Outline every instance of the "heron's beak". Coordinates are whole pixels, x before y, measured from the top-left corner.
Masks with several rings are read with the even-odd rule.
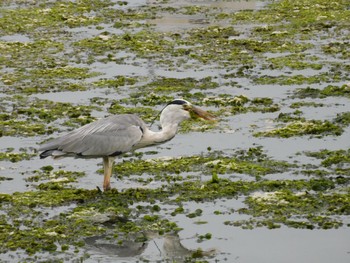
[[[192,105],[190,113],[191,112],[195,117],[197,117],[207,120],[215,121],[215,116],[208,112],[197,107],[193,106]]]

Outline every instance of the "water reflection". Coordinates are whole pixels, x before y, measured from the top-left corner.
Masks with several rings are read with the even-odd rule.
[[[85,241],[91,254],[92,250],[96,253],[102,254],[111,258],[126,258],[141,257],[150,261],[163,260],[170,260],[178,262],[184,262],[186,258],[191,257],[194,253],[198,253],[198,251],[189,249],[183,246],[177,233],[175,233],[160,235],[156,232],[149,231],[147,232],[139,233],[132,236],[121,238],[111,238],[107,235],[97,236],[86,238]],[[210,249],[205,251],[200,250],[202,256],[210,257],[216,254],[216,249]]]
[[[94,251],[104,255],[113,256],[113,255],[121,257],[133,257],[141,255],[149,244],[145,242],[139,242],[132,240],[124,240],[118,244],[119,240],[110,238],[106,235],[100,235],[102,236],[87,237],[85,241],[89,248],[89,251],[93,250]]]

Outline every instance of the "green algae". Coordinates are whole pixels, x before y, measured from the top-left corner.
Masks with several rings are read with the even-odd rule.
[[[197,241],[198,243],[199,241],[199,243],[204,241],[205,240],[210,240],[212,238],[212,234],[211,233],[207,233],[203,235],[199,235]]]
[[[51,67],[62,66],[67,65],[67,59],[61,58],[55,55],[59,53],[64,51],[64,44],[60,42],[54,41],[50,39],[40,39],[38,40],[32,41],[21,43],[23,42],[12,42],[0,41],[0,51],[2,55],[1,61],[3,65],[5,65],[10,68],[20,67],[21,66],[42,68],[46,67],[53,68]]]
[[[101,87],[110,87],[117,88],[121,86],[132,85],[133,85],[138,81],[134,78],[122,76],[117,76],[113,78],[115,79],[101,79],[98,81],[93,83],[94,86]]]
[[[85,47],[99,55],[119,49],[126,49],[135,52],[140,56],[154,56],[155,51],[159,54],[166,54],[175,57],[181,57],[185,54],[202,62],[214,61],[229,61],[233,63],[238,62],[237,58],[241,58],[246,63],[250,64],[253,62],[245,59],[242,50],[248,50],[256,52],[270,52],[274,50],[278,52],[290,51],[295,53],[309,48],[313,45],[307,44],[293,43],[289,41],[274,39],[262,41],[258,41],[251,39],[230,39],[241,34],[230,26],[210,26],[206,28],[192,29],[188,35],[182,35],[171,33],[160,33],[145,29],[138,32],[127,32],[119,36],[106,32],[106,37],[97,37],[76,42],[76,47]],[[127,12],[108,8],[113,4],[107,1],[84,1],[80,3],[65,3],[61,5],[54,3],[46,9],[40,7],[28,8],[23,11],[27,17],[41,12],[43,16],[36,24],[30,23],[30,27],[43,27],[46,21],[48,29],[54,24],[60,26],[76,27],[98,23],[105,22],[116,16],[120,18],[115,27],[135,27],[136,23],[129,22],[128,20],[135,21],[142,19],[154,17],[156,11],[162,10],[161,6],[150,8],[144,7],[141,12],[131,8]],[[231,15],[222,15],[226,18],[230,17],[233,23],[244,22],[248,20],[267,23],[278,22],[289,20],[288,29],[296,27],[293,23],[300,22],[300,15],[304,19],[308,18],[315,23],[315,29],[320,30],[328,26],[322,27],[322,21],[319,23],[315,22],[315,15],[321,16],[321,12],[327,12],[325,8],[318,8],[329,4],[323,3],[317,7],[318,12],[312,13],[300,6],[308,5],[307,1],[298,3],[298,15],[291,16],[287,10],[292,4],[286,0],[281,2],[269,5],[278,15],[271,20],[270,9],[265,9],[254,11],[245,11],[237,12]],[[330,12],[337,12],[337,25],[343,21],[339,17],[344,18],[346,13],[339,8],[332,8]],[[89,17],[84,12],[95,11],[95,16]],[[328,14],[326,18],[334,20],[334,15]],[[12,23],[14,27],[19,27],[16,23]],[[309,32],[311,28],[309,25],[309,29],[302,32]],[[164,59],[158,62],[167,63]],[[17,13],[10,11],[12,16]],[[183,48],[185,46],[191,47],[191,49]],[[21,12],[18,19],[22,19]],[[203,50],[210,51],[204,54]],[[338,7],[344,6],[342,2]],[[23,31],[31,31],[24,28]],[[275,36],[279,34],[270,34]],[[6,14],[3,19],[7,18]],[[200,42],[201,46],[197,47]]]
[[[129,105],[136,105],[140,103],[143,105],[153,107],[157,105],[165,105],[174,99],[172,96],[166,95],[162,95],[160,94],[171,92],[171,86],[168,86],[168,91],[158,92],[156,93],[152,91],[152,92],[145,94],[142,95],[143,92],[139,92],[131,93],[129,97],[130,98],[121,99],[120,102]],[[138,89],[142,90],[144,89],[146,90],[149,85],[148,85]],[[181,85],[178,89],[179,89],[183,88],[182,87]]]
[[[290,106],[290,108],[295,109],[297,109],[303,107],[323,107],[326,105],[322,103],[310,102],[301,101],[299,102],[293,102]]]
[[[0,176],[0,182],[5,181],[9,181],[14,179],[12,178],[8,177]]]
[[[350,149],[344,150],[340,150],[332,151],[324,149],[318,152],[306,152],[306,155],[309,156],[314,157],[318,159],[322,159],[321,165],[327,167],[333,166],[334,165],[338,167],[346,166],[346,165],[350,163]]]
[[[325,73],[321,73],[317,75],[311,76],[298,75],[292,76],[284,75],[276,76],[269,76],[267,75],[255,78],[254,81],[257,84],[262,84],[266,85],[269,84],[290,85],[312,84],[316,83],[329,82],[338,82],[343,80],[347,80],[347,76],[341,76],[341,72],[338,72],[334,74]]]
[[[350,57],[350,55],[349,42],[343,41],[345,42],[332,42],[328,44],[322,46],[322,49],[324,53],[329,54],[333,56],[338,57],[342,59],[349,59]]]
[[[269,8],[257,11],[242,11],[237,14],[228,15],[232,20],[233,23],[239,23],[242,21],[254,21],[262,23],[277,24],[280,22],[285,22],[279,25],[276,29],[281,31],[283,29],[288,31],[287,37],[296,36],[306,38],[315,37],[320,32],[329,32],[329,34],[333,34],[332,29],[342,30],[348,21],[348,13],[346,1],[335,1],[331,2],[324,0],[318,0],[312,1],[302,0],[298,1],[282,0],[284,1],[273,2],[268,5]],[[274,12],[275,16],[270,15],[271,10]]]
[[[347,85],[336,86],[334,85],[329,85],[322,89],[311,88],[311,87],[297,89],[294,93],[294,96],[298,98],[308,98],[306,97],[315,98],[323,98],[331,96],[339,97],[345,97],[349,98],[350,96],[350,87]]]
[[[350,174],[350,170],[348,166],[350,162],[349,159],[349,149],[331,150],[324,149],[316,152],[312,152],[308,151],[302,153],[306,155],[306,156],[315,158],[321,161],[316,165],[304,165],[304,169],[299,172],[305,175],[321,178],[332,178],[340,185],[342,184],[347,185],[347,179]]]
[[[7,93],[13,94],[16,91],[20,91],[28,94],[40,92],[44,91],[45,92],[49,91],[52,92],[65,90],[69,90],[73,91],[78,90],[86,90],[86,87],[83,85],[72,83],[68,81],[61,86],[61,81],[64,79],[68,79],[72,80],[77,79],[84,79],[100,75],[96,72],[90,73],[87,68],[79,68],[67,66],[64,67],[57,67],[50,69],[35,69],[5,74],[2,77],[2,81],[8,85],[12,85],[10,86],[14,89],[8,90],[3,90]],[[66,88],[62,87],[66,86]]]
[[[85,90],[106,87],[115,89],[122,86],[135,85],[129,98],[116,101],[93,99],[92,104],[100,107],[23,100],[8,97],[1,100],[0,131],[1,136],[33,136],[52,133],[72,126],[76,127],[92,121],[91,112],[112,101],[109,113],[137,113],[150,122],[157,114],[153,106],[164,105],[177,95],[197,104],[217,108],[216,116],[255,112],[279,112],[281,107],[277,98],[251,98],[229,94],[219,94],[215,90],[223,86],[236,94],[236,88],[249,88],[240,82],[240,78],[246,78],[251,84],[286,85],[300,85],[300,89],[294,93],[295,98],[322,98],[333,96],[348,98],[348,85],[338,86],[332,82],[348,82],[348,66],[328,61],[332,58],[345,60],[349,57],[348,40],[343,31],[348,29],[349,17],[348,2],[319,0],[276,1],[259,10],[255,10],[216,14],[215,21],[228,20],[230,25],[206,27],[175,32],[157,33],[143,20],[157,17],[160,11],[190,15],[199,14],[208,9],[195,6],[181,9],[174,7],[166,9],[161,6],[129,8],[122,10],[117,9],[113,1],[92,1],[30,3],[16,0],[16,8],[9,7],[2,1],[0,27],[5,34],[18,34],[29,37],[28,43],[0,41],[1,92],[8,94],[32,94],[44,92]],[[265,227],[271,229],[286,226],[290,228],[325,229],[344,227],[349,213],[349,187],[348,150],[311,152],[305,155],[320,159],[320,165],[299,166],[271,159],[257,147],[231,155],[220,153],[171,159],[131,160],[114,166],[117,176],[138,180],[146,185],[155,180],[168,183],[156,189],[131,189],[102,193],[96,190],[74,189],[74,183],[84,174],[61,170],[55,171],[49,166],[33,172],[27,181],[39,184],[36,190],[10,194],[0,194],[0,229],[1,253],[22,249],[31,255],[48,251],[51,256],[70,251],[76,253],[85,245],[85,238],[103,235],[122,244],[131,236],[147,229],[161,234],[180,231],[175,222],[167,220],[167,213],[175,217],[179,214],[191,215],[195,221],[202,216],[198,210],[184,211],[183,206],[189,201],[214,203],[221,198],[243,198],[245,207],[231,212],[234,217],[242,215],[251,218],[243,220],[230,219],[224,224],[244,228]],[[95,62],[138,65],[139,59],[148,59],[167,70],[181,71],[211,67],[218,71],[223,70],[220,78],[156,78],[145,84],[143,78],[118,76],[113,79],[100,79],[90,84],[88,78],[99,77],[97,72],[89,70],[87,66]],[[283,138],[308,135],[319,137],[340,135],[349,124],[349,113],[339,113],[334,120],[306,120],[299,111],[291,114],[281,114],[275,119],[281,126],[260,136],[277,136]],[[17,161],[33,158],[29,152],[4,151],[4,160]],[[85,26],[104,32],[78,39],[67,29],[86,30]],[[329,73],[317,72],[313,75],[296,75],[287,71],[310,69],[317,71],[326,69]],[[317,107],[323,103],[292,103],[290,108]],[[276,175],[287,172],[289,179],[271,180],[265,179],[268,174]],[[261,69],[282,71],[275,77],[256,73]],[[211,232],[197,236],[199,242],[212,238]],[[200,248],[192,254],[193,260],[204,256],[204,252]],[[323,89],[302,88],[306,84],[322,84]],[[293,175],[300,173],[308,175],[307,179],[297,180]],[[70,186],[53,180],[69,178]],[[199,121],[194,127],[200,131],[207,130]],[[123,33],[109,32],[109,23]],[[242,31],[241,25],[252,25],[252,31]],[[248,175],[248,180],[237,179],[235,174]],[[184,123],[184,129],[189,132],[193,123]],[[58,210],[58,215],[51,216],[51,210]],[[173,206],[170,210],[164,209],[164,204]],[[121,59],[118,53],[129,53]],[[145,173],[148,179],[142,178]]]
[[[24,193],[17,192],[12,195],[2,194],[0,199],[3,200],[9,198],[14,205],[18,205],[31,207],[50,206],[56,206],[68,204],[71,202],[77,202],[91,199],[98,194],[98,191],[90,191],[82,189],[61,189],[58,191],[55,190],[51,191],[38,191],[22,192]]]
[[[51,78],[56,77],[54,78],[62,79],[66,78],[73,79],[75,78],[80,79],[96,76],[96,74],[90,74],[86,68],[78,68],[68,66],[64,67],[58,67],[50,69],[36,69],[28,72],[31,74],[35,76],[40,76],[40,78]]]
[[[62,124],[69,127],[74,126],[81,126],[95,120],[91,115],[91,110],[99,110],[100,108],[96,106],[74,105],[67,103],[54,102],[47,100],[31,99],[21,96],[14,96],[12,97],[8,97],[0,100],[8,104],[0,118],[0,123],[2,127],[0,130],[0,136],[20,135],[23,136],[34,136],[38,134],[51,134],[60,129],[51,124],[53,122],[60,119],[65,119],[68,120]]]
[[[321,63],[316,63],[312,61],[313,60],[317,60],[317,58],[309,58],[305,56],[307,55],[301,54],[297,54],[295,55],[290,55],[267,59],[265,68],[268,69],[279,69],[288,68],[297,70],[301,70],[309,68],[316,70],[321,70],[323,66]],[[311,61],[312,62],[307,62],[304,60],[311,60]]]
[[[96,72],[91,72],[86,68],[79,68],[68,65],[69,58],[68,55],[61,55],[64,49],[64,44],[51,40],[42,39],[31,42],[0,42],[0,51],[3,56],[2,62],[9,68],[14,70],[5,71],[1,77],[1,81],[6,85],[0,88],[2,92],[8,94],[14,94],[17,92],[28,94],[51,91],[74,90],[86,90],[86,86],[79,83],[74,83],[73,80],[89,78],[100,74]]]
[[[96,55],[104,55],[108,52],[115,52],[121,48],[133,53],[136,53],[138,57],[142,57],[155,59],[160,63],[176,68],[187,61],[182,57],[186,56],[201,63],[211,63],[215,62],[226,65],[241,64],[252,65],[254,62],[251,55],[244,54],[244,52],[252,52],[256,53],[271,52],[281,52],[290,51],[297,52],[311,47],[311,44],[305,44],[286,42],[266,41],[262,41],[251,39],[229,39],[239,34],[230,26],[225,27],[211,26],[212,27],[194,29],[182,36],[171,33],[162,33],[146,29],[135,33],[126,33],[122,35],[109,34],[104,37],[96,37],[79,41],[73,44],[80,49],[88,50]],[[163,58],[154,58],[154,52],[160,55],[175,58],[172,60],[167,60]]]
[[[337,86],[331,85],[329,85],[323,89],[320,93],[320,95],[325,97],[330,96],[339,96],[350,97],[350,87],[347,85]]]
[[[295,136],[300,136],[309,135],[313,137],[320,138],[324,136],[337,136],[341,135],[344,131],[344,127],[348,126],[347,119],[348,114],[344,113],[342,114],[338,114],[336,118],[332,121],[324,120],[326,121],[318,120],[307,120],[301,116],[302,114],[301,110],[297,110],[292,113],[280,113],[274,121],[285,123],[283,124],[278,124],[276,128],[271,129],[267,131],[262,131],[254,133],[254,136],[259,137],[274,137],[289,138]]]
[[[242,95],[237,96],[233,96],[229,94],[220,94],[215,97],[206,97],[200,100],[200,104],[209,106],[213,106],[221,108],[217,114],[227,114],[225,115],[234,114],[238,114],[250,112],[260,112],[264,113],[271,112],[275,112],[280,110],[280,106],[272,101],[274,99],[264,97],[260,97],[251,99],[246,96]]]
[[[174,51],[171,51],[174,46],[173,42],[169,41],[165,39],[163,34],[145,29],[144,29],[135,33],[126,33],[121,35],[109,34],[104,37],[98,36],[93,38],[81,40],[74,43],[74,48],[85,51],[89,51],[96,55],[100,56],[104,54],[112,52],[116,52],[121,49],[129,52],[136,53],[140,57],[146,57],[151,56],[156,52],[160,54]]]
[[[102,195],[96,190],[90,191],[75,189],[60,189],[59,191],[55,190],[49,190],[34,192],[30,192],[26,194],[1,195],[1,206],[9,202],[13,205],[9,210],[9,214],[1,219],[5,220],[1,227],[2,254],[7,250],[25,249],[28,254],[33,254],[39,251],[46,251],[50,252],[62,250],[57,246],[57,243],[75,247],[80,247],[84,245],[83,238],[88,236],[110,233],[110,228],[103,223],[108,222],[113,223],[115,228],[112,233],[123,232],[127,234],[141,231],[160,230],[164,233],[176,230],[176,224],[164,219],[161,219],[157,216],[146,216],[142,219],[133,221],[127,220],[127,224],[122,218],[126,216],[131,217],[130,210],[127,206],[132,200],[139,200],[141,191],[129,191],[122,195],[114,193],[107,195]],[[59,215],[44,221],[39,220],[44,214],[43,206],[57,206],[68,204],[73,201],[81,205],[68,212],[61,212]],[[31,228],[30,230],[17,228],[16,226],[23,224]],[[5,219],[10,216],[18,216],[16,221]],[[32,214],[30,219],[26,219],[26,214]],[[37,212],[33,213],[34,207]]]
[[[223,107],[233,106],[234,107],[236,106],[241,107],[245,105],[250,101],[248,97],[243,95],[235,96],[233,96],[229,94],[220,94],[220,95],[213,97],[206,97],[202,99],[201,103],[208,106]]]
[[[89,73],[87,68],[69,66],[71,62],[76,63],[80,63],[82,59],[77,52],[73,55],[66,51],[67,41],[70,36],[64,35],[57,41],[49,37],[49,34],[65,34],[61,31],[66,26],[71,27],[88,26],[86,25],[102,22],[101,18],[108,20],[113,14],[101,14],[105,8],[115,4],[106,1],[82,1],[78,3],[65,2],[63,3],[52,3],[48,5],[41,5],[30,8],[26,8],[15,10],[3,10],[4,14],[1,18],[4,31],[9,34],[16,33],[22,33],[33,37],[26,42],[14,42],[0,41],[0,51],[3,55],[1,59],[2,64],[10,68],[16,68],[14,72],[11,71],[2,75],[1,80],[12,89],[3,89],[3,93],[19,91],[27,93],[32,93],[62,90],[85,90],[89,87],[85,84],[65,82],[62,86],[62,78],[69,79],[84,79],[96,76],[100,73],[95,72]],[[93,10],[97,12],[97,16],[86,15],[84,12],[93,12]],[[48,38],[43,38],[39,30],[44,30]],[[25,20],[30,20],[30,22],[23,24]],[[40,19],[37,18],[40,13]],[[25,81],[29,79],[33,81]]]
[[[239,154],[235,157],[223,157],[214,152],[206,156],[192,156],[179,158],[139,160],[135,159],[115,165],[114,170],[119,177],[134,175],[140,175],[144,173],[155,176],[156,179],[165,180],[173,180],[168,174],[180,174],[186,172],[200,172],[207,175],[218,174],[230,174],[234,173],[247,174],[253,176],[263,176],[268,174],[286,171],[296,166],[283,161],[276,161],[271,159],[267,156],[262,154],[259,149],[256,149],[257,155],[253,154],[243,155]],[[253,152],[256,150],[252,147],[248,152]],[[245,157],[249,155],[251,157]]]
[[[110,108],[108,110],[110,113],[115,114],[135,114],[141,117],[145,122],[152,122],[157,114],[157,112],[150,108],[146,107],[127,107],[123,106],[117,102],[116,101],[112,101]]]
[[[341,113],[337,114],[336,118],[335,118],[334,122],[339,124],[345,127],[346,125],[347,127],[350,123],[350,112],[343,112],[345,113]]]
[[[53,133],[58,130],[58,129],[51,126],[46,126],[45,124],[39,123],[34,124],[30,124],[26,121],[14,120],[6,120],[8,121],[3,121],[1,122],[2,128],[0,131],[0,137],[5,136],[11,136],[16,135],[29,136],[44,135],[48,135]]]
[[[17,9],[2,9],[3,15],[0,20],[1,29],[8,34],[22,32],[30,32],[37,33],[38,29],[43,30],[53,33],[52,30],[58,30],[64,26],[73,27],[95,24],[101,22],[102,22],[100,17],[88,15],[88,13],[108,7],[112,5],[111,1],[89,0],[85,0],[77,2],[55,2],[48,4],[31,7]]]
[[[348,192],[349,178],[342,182],[333,178],[328,178],[305,180],[284,180],[233,181],[219,177],[216,181],[208,180],[177,181],[171,184],[165,185],[157,189],[127,189],[122,192],[114,190],[104,193],[94,190],[77,189],[61,187],[60,189],[47,188],[34,191],[0,195],[0,207],[8,213],[1,215],[1,240],[3,245],[1,252],[12,250],[23,249],[29,254],[34,254],[40,251],[55,252],[63,252],[69,247],[74,247],[78,250],[84,243],[84,238],[103,234],[113,238],[119,237],[120,243],[129,235],[143,231],[155,231],[162,234],[180,230],[175,223],[163,218],[163,204],[179,205],[171,213],[172,217],[185,212],[181,204],[191,201],[213,201],[219,198],[236,198],[241,195],[246,196],[247,207],[233,212],[252,216],[247,220],[228,221],[224,224],[247,228],[264,226],[268,228],[276,228],[283,224],[295,228],[337,228],[343,225],[334,215],[345,215],[349,213],[349,197]],[[236,156],[242,161],[258,161],[263,164],[268,158],[261,148],[253,148],[248,151],[239,151]],[[187,167],[191,172],[197,171],[196,165],[203,163],[211,169],[216,165],[215,160],[208,164],[208,159],[196,157],[178,159],[186,162],[181,168]],[[159,164],[152,162],[152,167],[143,167],[152,171],[148,174],[167,173],[176,173],[175,162],[168,162],[159,169]],[[43,221],[41,220],[45,215],[45,207],[55,207],[62,210],[59,214]],[[53,171],[53,167],[47,166],[38,171],[39,180],[49,178]],[[132,174],[138,172],[131,167],[139,167],[140,163],[131,162],[134,166],[121,165],[124,171],[128,170]],[[201,217],[203,211],[199,209],[186,214],[190,218]],[[212,238],[212,234],[208,233],[198,238],[198,243]],[[132,207],[139,202],[145,202],[150,205]],[[72,210],[64,208],[71,204],[75,204]],[[56,176],[62,175],[62,171],[52,173]],[[334,189],[342,189],[342,191],[330,192]],[[276,168],[276,163],[272,161],[271,166]],[[17,227],[25,224],[25,229]],[[301,219],[296,221],[295,214]],[[65,247],[56,246],[65,243]],[[125,235],[122,239],[121,232]]]
[[[280,191],[272,192],[260,195],[259,194],[251,196],[246,199],[249,208],[243,212],[248,211],[254,215],[254,217],[263,217],[273,222],[273,226],[268,226],[268,228],[280,227],[281,224],[285,224],[297,228],[305,228],[309,229],[320,228],[322,229],[337,228],[344,224],[338,219],[329,215],[332,214],[336,214],[340,215],[349,213],[349,207],[348,203],[349,199],[349,195],[335,193],[331,194],[318,192],[315,195],[307,192],[299,192],[295,193],[287,190],[288,191]],[[261,224],[259,219],[257,219],[254,226],[258,226]],[[301,216],[303,217],[299,219],[293,219]]]
[[[21,151],[19,152],[13,152],[14,149],[10,148],[7,148],[5,152],[0,152],[0,161],[9,161],[14,163],[17,162],[24,160],[29,160],[33,158],[33,157],[37,155],[33,153],[28,153],[26,149],[21,149]]]
[[[298,136],[309,135],[318,138],[331,135],[334,136],[338,136],[343,133],[343,129],[339,126],[332,123],[328,121],[314,120],[304,121],[294,121],[289,123],[283,127],[274,129],[267,131],[258,132],[254,133],[254,136],[259,137],[274,137],[289,138],[294,136]]]
[[[79,178],[85,176],[85,172],[73,172],[64,170],[52,171],[54,167],[50,166],[45,166],[40,169],[41,170],[36,170],[32,171],[33,175],[26,178],[25,181],[33,183],[42,182],[36,187],[42,190],[49,190],[47,189],[55,190],[59,190],[64,188],[64,186],[70,183],[77,182]]]
[[[186,93],[190,91],[197,90],[215,89],[219,86],[217,82],[214,81],[212,77],[206,77],[198,80],[194,78],[186,78],[180,79],[165,77],[163,77],[151,82],[144,86],[138,87],[143,92],[148,90],[156,94],[162,93],[163,94],[180,93]],[[166,102],[164,101],[154,101],[153,106],[159,104]],[[139,96],[141,94],[135,94],[135,96]]]

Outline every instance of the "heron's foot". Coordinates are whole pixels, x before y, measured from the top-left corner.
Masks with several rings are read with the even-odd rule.
[[[110,191],[112,189],[111,186],[110,181],[109,180],[105,180],[103,184],[103,189],[106,193],[106,191]]]
[[[99,193],[107,192],[108,190],[108,192],[112,190],[112,188],[103,188],[103,192],[102,189],[98,186],[96,186],[97,189]]]

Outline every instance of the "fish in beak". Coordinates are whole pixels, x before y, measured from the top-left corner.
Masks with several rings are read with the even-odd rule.
[[[208,112],[192,105],[191,106],[190,110],[191,117],[200,118],[205,119],[203,120],[207,120],[216,121],[215,116]]]

